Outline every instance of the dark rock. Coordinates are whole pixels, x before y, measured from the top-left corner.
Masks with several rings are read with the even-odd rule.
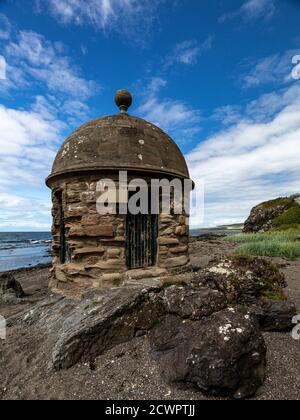
[[[25,294],[20,283],[16,281],[13,275],[9,273],[5,273],[0,275],[0,302],[8,303],[12,303],[17,300],[25,297]]]
[[[159,363],[161,373],[166,382],[183,387],[195,386],[200,390],[214,395],[227,396],[233,396],[237,398],[244,398],[254,395],[257,390],[264,382],[266,366],[266,347],[258,326],[256,322],[245,309],[236,307],[224,310],[200,321],[184,321],[179,317],[170,315],[151,332],[151,346],[154,357]]]
[[[277,300],[285,300],[283,290],[286,286],[285,278],[275,265],[265,259],[256,257],[234,257],[224,260],[195,276],[193,283],[199,285],[215,289],[224,294],[229,303],[242,304],[251,305],[257,303],[257,300],[263,297],[268,297],[272,296]]]
[[[263,313],[260,320],[261,329],[265,331],[273,331],[278,332],[291,330],[293,326],[292,320],[297,314],[296,308],[294,304],[290,302],[286,301],[278,301],[266,300],[262,302],[261,306]]]
[[[209,233],[205,234],[197,236],[191,236],[190,238],[190,242],[192,243],[200,241],[214,241],[220,239],[221,239],[227,236],[226,234],[212,233]]]
[[[294,205],[299,203],[300,195],[297,194],[290,197],[284,198],[279,198],[268,202],[262,203],[252,209],[249,217],[246,221],[244,227],[244,233],[257,233],[262,231],[264,232],[270,230],[274,225],[274,219],[280,216],[288,210]]]
[[[149,330],[158,323],[165,312],[162,300],[158,294],[159,290],[123,289],[94,291],[89,300],[85,299],[75,306],[69,307],[68,301],[62,301],[56,309],[56,313],[49,314],[48,323],[53,323],[52,329],[58,326],[57,317],[64,319],[59,331],[58,339],[55,344],[52,354],[52,362],[55,370],[67,369],[79,362],[89,362],[108,350],[119,344],[129,341],[142,332]]]
[[[177,315],[184,319],[199,320],[221,310],[226,308],[227,304],[225,296],[218,291],[207,288],[193,288],[188,286],[183,288],[173,287],[166,289],[163,296],[165,307],[167,313]]]
[[[138,336],[149,335],[153,354],[158,361],[163,376],[168,382],[186,387],[193,386],[210,394],[221,395],[234,395],[237,399],[252,395],[263,382],[265,371],[265,348],[256,317],[252,317],[247,309],[240,307],[231,307],[226,310],[226,296],[218,291],[196,286],[156,288],[142,289],[133,287],[114,289],[102,289],[88,292],[79,302],[55,295],[42,301],[31,310],[11,317],[7,322],[10,327],[20,325],[33,326],[43,345],[43,352],[49,355],[49,368],[57,370],[67,369],[78,363],[88,363],[92,368],[96,358],[105,352],[122,343],[128,342]]]

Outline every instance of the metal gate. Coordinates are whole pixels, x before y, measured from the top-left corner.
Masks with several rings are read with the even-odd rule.
[[[146,215],[140,214],[136,215],[128,214],[126,218],[126,256],[128,269],[147,268],[156,265],[158,247],[157,243],[158,233],[158,215]]]

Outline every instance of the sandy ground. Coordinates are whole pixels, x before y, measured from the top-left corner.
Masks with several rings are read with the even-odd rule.
[[[72,399],[133,399],[138,400],[145,399],[166,400],[170,399],[185,400],[192,399],[199,400],[208,399],[199,392],[178,390],[170,387],[161,380],[156,363],[149,357],[149,342],[147,337],[137,338],[129,343],[118,346],[98,358],[93,366],[87,365],[78,365],[66,371],[54,372],[47,366],[51,356],[41,353],[41,338],[36,331],[28,329],[25,331],[19,327],[14,327],[8,330],[7,340],[0,342],[0,399]],[[266,400],[300,400],[300,365],[299,361],[300,341],[295,341],[290,334],[266,333],[265,338],[268,349],[268,369],[266,383],[259,391],[255,399]],[[29,296],[23,304],[0,307],[0,314],[8,317],[31,307],[49,293],[47,288],[48,276],[48,268],[15,271],[15,276],[21,283],[25,291]],[[230,254],[234,246],[220,239],[208,241],[200,241],[192,244],[191,255],[193,263],[201,267],[205,267],[216,258]],[[300,260],[291,262],[275,259],[281,266],[288,283],[287,293],[300,309]]]

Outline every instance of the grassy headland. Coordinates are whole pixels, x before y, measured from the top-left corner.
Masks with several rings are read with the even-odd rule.
[[[296,195],[291,197],[281,198],[263,203],[251,212],[255,213],[256,209],[262,210],[263,208],[267,210],[281,206],[286,209],[279,215],[270,220],[270,231],[259,233],[244,233],[226,238],[226,240],[237,243],[236,253],[246,255],[260,256],[281,257],[291,259],[300,258],[300,210],[299,199],[295,199]]]

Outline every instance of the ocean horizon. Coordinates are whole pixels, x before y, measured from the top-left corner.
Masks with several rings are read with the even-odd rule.
[[[52,240],[51,236],[51,232],[40,232],[34,231],[32,232],[0,232],[0,272],[4,272],[18,269],[34,267],[38,265],[51,263],[52,258],[51,253],[51,244]],[[236,234],[240,232],[239,230],[230,230],[215,228],[205,228],[193,229],[190,230],[190,236],[195,237],[210,234],[225,234],[227,235]]]
[[[51,254],[51,232],[0,232],[0,272],[2,272],[24,268],[28,268],[36,266],[40,264],[46,264],[50,263],[52,259]]]

